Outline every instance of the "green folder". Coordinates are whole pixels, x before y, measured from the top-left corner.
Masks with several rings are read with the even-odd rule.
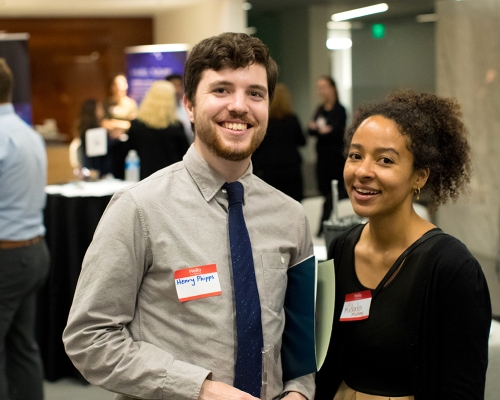
[[[326,357],[332,328],[335,296],[335,278],[333,260],[317,263],[316,257],[313,255],[288,269],[288,282],[284,305],[285,315],[285,325],[282,342],[281,355],[284,382],[305,375],[316,372],[320,369]]]

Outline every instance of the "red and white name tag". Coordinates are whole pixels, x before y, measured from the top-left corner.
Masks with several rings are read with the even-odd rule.
[[[347,293],[345,297],[345,301],[342,312],[340,317],[340,321],[356,321],[366,319],[369,317],[370,305],[371,305],[372,295],[370,289],[365,291],[348,294]]]
[[[179,300],[181,302],[208,297],[221,295],[222,293],[218,276],[217,269],[215,264],[193,267],[175,271],[174,276],[175,284]]]

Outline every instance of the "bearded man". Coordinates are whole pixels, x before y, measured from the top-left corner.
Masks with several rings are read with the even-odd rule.
[[[115,194],[104,214],[85,257],[69,318],[63,337],[67,353],[81,373],[92,383],[117,393],[116,399],[253,399],[262,397],[262,348],[271,348],[272,371],[267,371],[266,398],[312,399],[314,395],[314,380],[311,374],[283,382],[280,351],[285,316],[283,306],[287,282],[287,269],[311,255],[313,248],[307,220],[300,204],[268,185],[252,174],[251,155],[265,136],[269,108],[277,78],[277,68],[266,47],[259,39],[240,33],[226,33],[200,41],[192,50],[184,70],[184,106],[194,129],[194,141],[181,162],[170,166]]]

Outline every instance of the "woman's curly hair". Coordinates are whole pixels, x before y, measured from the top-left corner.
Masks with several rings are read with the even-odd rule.
[[[430,173],[427,181],[427,185],[431,193],[430,210],[435,211],[440,204],[444,204],[450,197],[454,202],[469,182],[471,170],[470,149],[467,139],[467,130],[462,120],[461,107],[455,99],[439,97],[428,93],[418,93],[412,90],[406,89],[389,94],[385,100],[363,105],[356,112],[352,123],[345,133],[344,141],[346,155],[354,134],[362,122],[371,116],[380,115],[395,122],[402,134],[406,136],[409,150],[413,154],[415,170],[429,168]]]

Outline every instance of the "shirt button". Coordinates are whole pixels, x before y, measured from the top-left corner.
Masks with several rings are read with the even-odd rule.
[[[281,256],[281,263],[284,264],[285,262],[284,258],[285,257]]]
[[[227,190],[226,189],[222,189],[222,193],[227,193]]]

